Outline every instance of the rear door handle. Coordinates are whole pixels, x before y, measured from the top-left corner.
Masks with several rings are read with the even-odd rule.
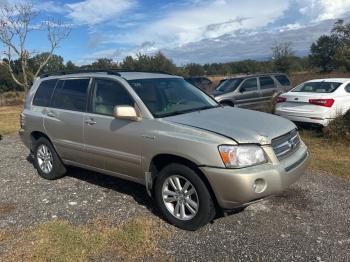
[[[48,111],[47,116],[51,117],[55,117],[55,114],[53,112],[49,112]]]
[[[88,119],[84,121],[86,122],[85,123],[89,125],[95,125],[97,122],[92,119]]]

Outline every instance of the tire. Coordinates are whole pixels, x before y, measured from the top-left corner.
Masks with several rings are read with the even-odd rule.
[[[161,213],[167,221],[181,229],[193,231],[205,225],[215,217],[215,206],[209,190],[198,174],[192,169],[182,164],[172,163],[162,169],[159,174],[155,182],[155,201]],[[174,196],[176,185],[178,181],[184,191],[178,195]],[[163,195],[170,191],[174,191],[168,194],[167,198]],[[188,181],[191,185],[184,189],[186,185]],[[194,203],[198,204],[196,209]],[[179,205],[178,209],[175,207]],[[191,194],[187,196],[186,194]]]
[[[41,136],[39,139],[34,142],[34,165],[37,170],[38,174],[43,178],[49,180],[55,180],[64,177],[66,172],[66,169],[51,143],[49,140]],[[46,162],[42,159],[45,158]],[[50,161],[51,165],[48,164]]]

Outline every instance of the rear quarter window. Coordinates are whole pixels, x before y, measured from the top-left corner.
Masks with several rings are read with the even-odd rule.
[[[50,80],[42,81],[39,86],[34,97],[33,102],[32,104],[36,106],[48,107],[50,105],[50,101],[57,82],[56,78],[55,80]]]
[[[290,86],[291,84],[291,83],[287,76],[283,75],[276,75],[275,77],[281,85],[286,86]]]
[[[350,92],[350,84],[348,84],[345,88],[345,89],[349,94]]]

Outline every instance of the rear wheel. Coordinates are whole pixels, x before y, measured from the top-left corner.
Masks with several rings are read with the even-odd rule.
[[[215,207],[211,196],[205,184],[194,170],[184,165],[175,163],[167,166],[160,172],[155,184],[155,200],[159,209],[165,218],[167,220],[172,224],[182,229],[189,230],[195,230],[211,221],[215,216]]]
[[[53,180],[61,178],[66,174],[66,170],[61,160],[58,156],[52,145],[48,139],[42,137],[34,142],[34,165],[37,170],[39,175],[44,178],[49,180]]]

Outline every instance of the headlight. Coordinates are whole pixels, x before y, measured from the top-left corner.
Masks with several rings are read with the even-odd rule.
[[[241,168],[255,165],[260,164],[267,162],[264,152],[261,147],[254,145],[247,145],[229,146],[223,145],[219,147],[219,152],[222,159],[224,163],[227,168]]]

